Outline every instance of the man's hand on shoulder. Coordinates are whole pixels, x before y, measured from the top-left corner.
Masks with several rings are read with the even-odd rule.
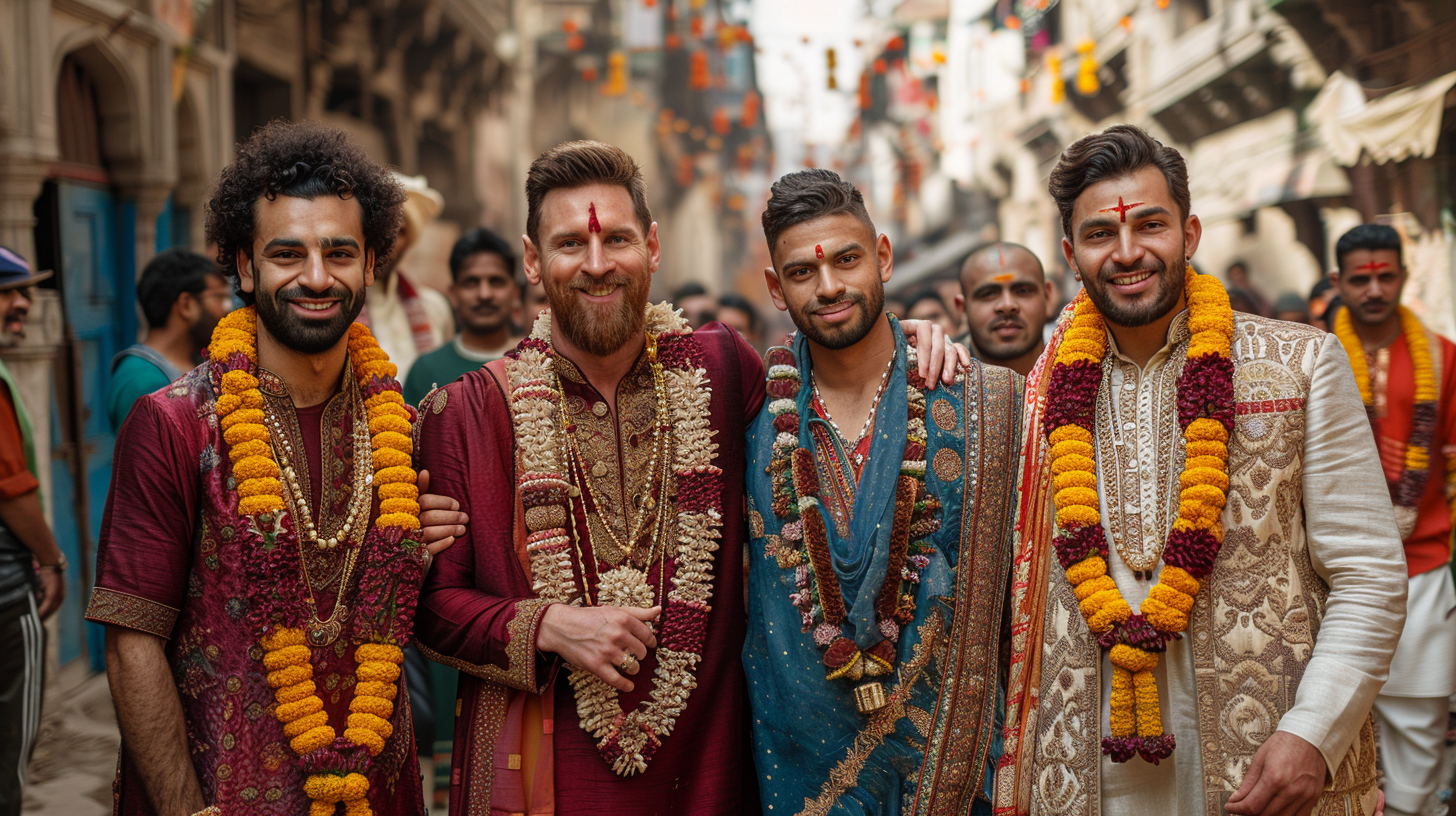
[[[906,337],[907,343],[918,350],[918,372],[923,380],[932,381],[932,372],[938,371],[943,382],[947,385],[952,384],[958,371],[969,366],[971,355],[966,347],[950,340],[939,325],[929,320],[906,319],[899,322]]]
[[[1225,808],[1228,813],[1244,816],[1306,816],[1311,813],[1323,789],[1327,771],[1326,761],[1316,746],[1304,739],[1288,732],[1275,731],[1258,749],[1240,787],[1227,801]]]
[[[537,635],[537,649],[554,653],[572,665],[588,670],[612,687],[629,693],[635,686],[627,677],[638,672],[637,662],[645,659],[648,649],[656,647],[657,641],[648,623],[658,618],[662,610],[660,606],[649,608],[622,608],[607,606],[575,607],[562,604],[551,604],[542,617]],[[629,653],[635,659],[629,662],[625,658]]]

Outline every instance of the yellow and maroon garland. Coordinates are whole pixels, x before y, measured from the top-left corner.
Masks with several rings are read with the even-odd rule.
[[[1436,430],[1439,390],[1431,351],[1425,330],[1418,318],[1405,306],[1398,307],[1402,333],[1405,337],[1412,362],[1414,385],[1414,406],[1410,432],[1403,459],[1403,468],[1400,477],[1388,486],[1396,509],[1402,537],[1409,536],[1414,526],[1416,510],[1424,493],[1429,474],[1431,452]],[[1348,309],[1341,309],[1335,319],[1334,331],[1349,357],[1362,400],[1372,423],[1375,417],[1375,402],[1363,345],[1355,331]],[[1456,475],[1456,457],[1448,457],[1446,479],[1449,484]]]
[[[1094,408],[1103,377],[1102,362],[1107,350],[1106,324],[1091,300],[1084,297],[1076,307],[1070,327],[1057,350],[1048,391],[1046,417],[1056,513],[1055,551],[1091,631],[1099,636],[1099,646],[1108,650],[1113,669],[1110,709],[1110,736],[1103,739],[1102,750],[1115,762],[1126,762],[1136,755],[1155,765],[1174,750],[1174,734],[1164,734],[1154,669],[1167,643],[1183,634],[1203,578],[1210,574],[1223,539],[1219,521],[1228,491],[1227,445],[1234,423],[1232,343],[1233,315],[1224,287],[1212,277],[1197,275],[1190,267],[1185,275],[1191,337],[1182,374],[1177,381],[1178,421],[1187,444],[1177,519],[1167,538],[1159,580],[1135,615],[1108,573],[1109,549],[1100,517],[1094,447]]]
[[[370,816],[368,762],[356,749],[363,748],[370,757],[378,755],[393,732],[391,722],[404,653],[395,639],[408,632],[408,622],[396,620],[389,642],[360,642],[355,645],[356,672],[347,725],[342,739],[337,739],[313,680],[312,652],[302,628],[264,619],[265,634],[260,639],[268,684],[274,688],[275,715],[307,773],[303,791],[312,801],[309,816],[334,816],[338,804],[344,804],[345,816]],[[237,514],[252,518],[267,530],[269,562],[290,550],[277,541],[284,502],[282,482],[264,416],[264,403],[257,376],[256,312],[252,306],[231,312],[216,326],[209,348],[209,361],[221,372],[216,407],[238,496]],[[366,327],[356,323],[350,326],[348,346],[354,375],[364,396],[374,465],[369,478],[381,502],[374,528],[406,534],[419,528],[417,474],[412,465],[412,418],[395,379],[397,370]],[[396,618],[408,618],[413,605],[394,599]],[[372,592],[361,577],[360,594]],[[360,600],[385,602],[383,597]]]

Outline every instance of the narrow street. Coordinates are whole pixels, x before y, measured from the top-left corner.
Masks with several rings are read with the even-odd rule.
[[[40,739],[36,747],[24,796],[23,813],[29,816],[102,816],[111,812],[112,784],[120,740],[105,674],[86,675],[79,671],[63,672],[57,683],[49,689]]]

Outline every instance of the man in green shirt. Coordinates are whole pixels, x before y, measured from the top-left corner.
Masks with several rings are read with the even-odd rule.
[[[433,387],[445,385],[493,360],[501,357],[515,345],[511,320],[513,309],[521,299],[521,287],[514,254],[505,239],[488,229],[480,228],[466,233],[454,245],[449,260],[452,283],[449,291],[459,331],[452,341],[417,359],[406,378],[402,393],[408,403],[418,405]]]
[[[121,351],[112,359],[112,374],[107,397],[108,415],[113,433],[118,431],[136,399],[168,385],[201,362],[200,351],[207,344],[215,325],[233,306],[233,294],[227,279],[221,275],[215,262],[201,255],[180,249],[170,249],[158,254],[147,265],[138,284],[138,300],[149,327],[144,341]]]

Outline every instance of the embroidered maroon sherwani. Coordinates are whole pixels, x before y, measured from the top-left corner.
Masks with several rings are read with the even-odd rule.
[[[743,541],[744,428],[763,402],[763,369],[758,354],[732,330],[716,322],[693,333],[703,352],[711,391],[711,422],[723,484],[721,541],[714,560],[714,582],[704,652],[686,708],[645,772],[624,779],[599,755],[595,740],[580,727],[574,695],[559,658],[535,650],[537,629],[547,605],[532,592],[522,508],[516,493],[516,444],[502,361],[438,390],[423,402],[419,450],[420,465],[431,473],[431,491],[459,499],[470,520],[466,537],[436,558],[421,597],[415,631],[427,655],[462,670],[451,783],[451,814],[732,814],[758,811],[758,800],[748,742],[748,709],[740,656],[745,632]],[[576,515],[577,530],[593,530],[592,541],[606,541],[600,525],[612,524],[618,538],[625,539],[624,521],[649,465],[656,410],[652,373],[644,353],[618,386],[615,415],[573,364],[558,355],[556,371],[600,513]],[[631,712],[654,686],[655,650],[649,650],[630,694],[621,695],[622,709]]]
[[[273,691],[267,684],[256,635],[244,622],[251,604],[261,602],[268,588],[248,585],[241,553],[240,518],[207,362],[170,386],[140,399],[117,435],[112,482],[99,539],[96,584],[85,615],[92,621],[143,631],[167,639],[166,649],[182,705],[192,757],[205,801],[228,815],[298,816],[309,811],[300,764],[275,716]],[[295,410],[280,379],[260,369],[260,388],[271,412],[280,417],[287,442],[306,456],[294,464],[311,495],[312,515],[324,530],[334,529],[347,513],[352,489],[351,423],[348,397],[343,391],[321,406]],[[395,735],[371,764],[369,800],[376,814],[419,814],[423,797],[414,753],[408,696],[402,689],[391,721]],[[337,732],[347,720],[355,667],[346,623],[344,637],[312,654],[318,693]],[[324,618],[331,614],[344,574],[343,546],[326,551],[311,546],[304,551],[305,572]],[[125,744],[115,788],[115,812],[121,816],[149,816],[153,812]],[[342,595],[353,609],[357,570]]]

